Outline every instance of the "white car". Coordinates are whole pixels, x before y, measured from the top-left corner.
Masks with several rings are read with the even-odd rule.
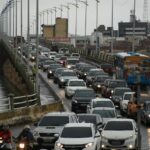
[[[99,150],[100,148],[100,138],[101,140],[100,134],[96,129],[94,125],[95,124],[87,123],[69,123],[63,128],[62,132],[59,137],[55,144],[55,150],[89,150]]]
[[[101,107],[106,107],[115,108],[115,106],[113,102],[109,99],[105,98],[101,98],[97,97],[97,98],[91,100],[90,106],[89,104],[87,107],[87,113],[90,113],[90,111],[92,108]]]
[[[105,124],[106,124],[108,120],[115,118],[117,118],[116,108],[115,110],[115,108],[105,107],[95,107],[97,108],[92,108],[90,111],[91,114],[98,114],[102,117],[104,125]]]
[[[101,150],[106,149],[118,149],[122,150],[123,149],[128,150],[132,149],[137,149],[137,130],[135,121],[132,119],[112,119],[111,121],[110,119],[104,127],[101,133]]]
[[[53,113],[49,113],[43,116],[36,126],[35,130],[34,128],[33,134],[35,141],[34,146],[37,147],[38,147],[39,143],[41,146],[41,148],[49,148],[54,147],[55,141],[58,139],[55,136],[56,133],[61,133],[62,130],[65,124],[70,123],[78,122],[78,120],[76,114],[71,112],[51,112]]]
[[[80,54],[78,53],[72,53],[70,57],[76,58],[80,59]]]
[[[120,102],[120,109],[123,113],[127,113],[128,102],[131,101],[133,101],[135,93],[136,92],[125,92],[123,96],[123,98]]]
[[[87,88],[85,83],[84,80],[80,79],[70,79],[67,84],[65,88],[65,95],[67,98],[71,98],[74,94],[76,90],[80,89],[84,89]]]
[[[67,58],[67,60],[65,62],[65,67],[68,69],[74,69],[77,62],[78,64],[79,60],[80,59],[74,58]]]
[[[50,52],[49,53],[49,58],[54,60],[55,57],[57,53],[58,52],[52,51]]]

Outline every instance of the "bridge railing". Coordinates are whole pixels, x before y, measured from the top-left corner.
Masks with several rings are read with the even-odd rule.
[[[27,69],[26,71],[27,66],[27,62],[23,61],[21,63],[21,57],[19,56],[17,52],[18,52],[17,48],[15,48],[11,45],[9,37],[8,37],[5,35],[3,35],[2,39],[4,43],[4,47],[5,46],[8,53],[12,62],[16,68],[16,69],[18,72],[23,78],[31,94],[32,93],[34,92],[34,82],[31,80],[30,75],[27,74]]]
[[[20,96],[14,97],[13,93],[12,95],[11,93],[8,98],[0,98],[0,112],[5,112],[14,110],[23,108],[28,107],[37,106],[35,105],[40,105],[40,103],[37,93],[35,93],[30,95]]]

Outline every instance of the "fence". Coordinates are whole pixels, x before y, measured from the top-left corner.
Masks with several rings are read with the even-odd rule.
[[[35,105],[40,105],[40,103],[37,93],[34,94],[22,96],[14,97],[14,94],[9,94],[9,97],[7,98],[1,98],[0,101],[1,105],[0,103],[0,112],[3,112],[10,111],[23,108],[28,107],[37,106]]]

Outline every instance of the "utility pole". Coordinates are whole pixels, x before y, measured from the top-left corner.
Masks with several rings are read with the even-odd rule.
[[[23,24],[22,26],[23,22],[23,19],[22,21],[23,16],[22,9],[22,0],[20,0],[21,4],[20,2],[21,8],[20,6],[21,10],[21,28],[20,26],[21,30],[21,50],[20,48],[21,52],[21,63],[22,61],[22,55],[23,57],[22,53],[23,47],[23,42],[22,37],[23,39],[22,32]]]
[[[133,35],[132,48],[132,52],[135,52],[135,20],[136,22],[135,18],[136,20],[135,16],[135,12],[136,0],[134,0],[134,4],[133,17]]]
[[[113,26],[113,14],[114,10],[113,12],[114,4],[114,0],[112,0],[112,13],[111,26],[112,26],[111,33],[112,40],[111,41],[111,53],[113,53],[113,29],[114,31]]]

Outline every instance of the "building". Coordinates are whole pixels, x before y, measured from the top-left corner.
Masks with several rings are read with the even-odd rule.
[[[133,31],[134,29],[135,30],[134,35],[137,37],[143,37],[148,35],[149,31],[149,23],[147,22],[141,22],[140,20],[136,20],[136,15],[134,18],[133,12],[133,10],[131,10],[130,18],[130,22],[119,22],[118,26],[119,30],[119,37],[133,36]],[[133,22],[135,18],[135,27],[133,30],[133,23]]]
[[[56,18],[55,33],[55,38],[67,38],[68,36],[68,19],[64,18]]]
[[[43,34],[43,38],[48,39],[53,38],[55,35],[55,31],[54,33],[55,29],[55,26],[53,25],[45,25],[43,24],[42,26],[43,30],[42,28]]]

